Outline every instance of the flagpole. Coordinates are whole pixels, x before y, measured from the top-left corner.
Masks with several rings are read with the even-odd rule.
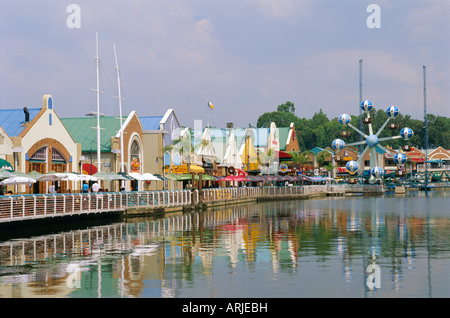
[[[207,115],[207,126],[209,129],[210,125],[210,113],[211,109],[209,103],[209,98],[207,101],[207,106],[208,110]]]

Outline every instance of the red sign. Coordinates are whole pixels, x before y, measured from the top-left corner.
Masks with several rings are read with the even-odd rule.
[[[96,173],[97,173],[98,170],[96,166],[89,163],[84,163],[82,166],[82,173],[85,174],[92,175]]]

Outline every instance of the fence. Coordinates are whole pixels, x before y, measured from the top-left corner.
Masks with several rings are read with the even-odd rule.
[[[203,190],[203,203],[231,200],[235,200],[251,198],[261,198],[265,197],[267,198],[279,196],[304,196],[321,194],[332,193],[340,193],[346,190],[342,186],[322,185],[311,185],[307,186],[297,186],[267,187],[230,188],[207,189]]]
[[[328,185],[310,185],[306,186],[268,187],[246,187],[203,189],[201,195],[197,189],[191,190],[179,190],[132,192],[112,192],[95,194],[91,193],[83,194],[14,195],[10,196],[0,196],[0,223],[75,215],[102,213],[124,211],[133,209],[178,207],[195,205],[201,202],[205,203],[260,198],[267,198],[281,196],[302,196],[322,194],[339,194],[347,192],[358,192],[363,193],[382,192],[382,187],[372,186]]]
[[[89,193],[77,194],[58,194],[36,195],[20,195],[0,196],[0,223],[25,220],[49,218],[76,215],[102,213],[124,211],[128,209],[139,208],[147,208],[181,206],[191,204],[191,192],[188,190],[175,190],[173,191],[122,192],[116,192],[93,194]]]

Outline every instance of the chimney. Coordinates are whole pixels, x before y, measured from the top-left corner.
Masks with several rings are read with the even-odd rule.
[[[25,123],[29,122],[30,120],[29,112],[27,108],[28,107],[24,107],[23,109],[25,116]]]

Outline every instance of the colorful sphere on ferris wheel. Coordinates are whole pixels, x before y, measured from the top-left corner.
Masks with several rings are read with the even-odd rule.
[[[399,113],[399,109],[395,106],[390,106],[387,110],[386,112],[388,116],[392,118],[396,117]]]
[[[364,100],[361,104],[361,106],[360,106],[362,110],[366,112],[371,110],[373,108],[373,104],[372,102],[368,100]]]
[[[338,121],[339,119],[340,124],[344,125],[345,126],[350,123],[351,119],[351,116],[347,114],[343,113],[345,114],[340,115]]]
[[[396,153],[398,154],[394,155],[394,159],[393,157],[395,163],[400,165],[404,164],[407,160],[406,155],[405,155],[402,153]]]
[[[353,174],[357,172],[359,165],[356,161],[352,160],[348,162],[347,161],[346,167],[347,171],[351,174]]]
[[[378,178],[382,177],[384,174],[384,170],[380,167],[377,166],[375,167],[370,170],[370,174],[375,177]]]
[[[407,127],[403,128],[400,132],[400,136],[405,140],[407,140],[411,138],[414,134],[413,130],[410,128]]]
[[[345,146],[345,142],[341,139],[335,139],[332,143],[332,148],[336,151],[338,151],[344,148]]]

